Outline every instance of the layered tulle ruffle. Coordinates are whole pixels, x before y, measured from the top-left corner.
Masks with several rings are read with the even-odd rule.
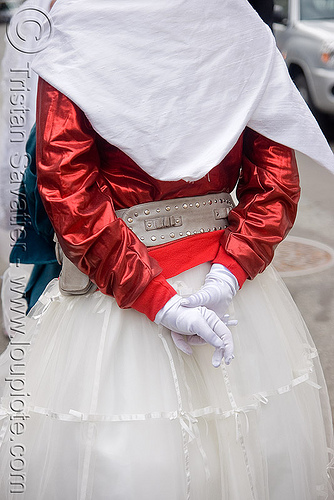
[[[57,280],[51,282],[27,321],[27,332],[24,338],[16,337],[1,358],[0,370],[4,393],[1,414],[0,483],[1,498],[12,498],[10,491],[24,483],[24,500],[65,499],[174,500],[313,500],[333,497],[330,483],[331,461],[331,420],[326,389],[316,350],[292,299],[273,269],[269,268],[252,282],[247,282],[237,295],[229,312],[240,321],[233,329],[236,357],[230,366],[216,369],[211,366],[212,346],[195,346],[193,356],[187,356],[176,349],[167,330],[152,323],[143,315],[133,310],[121,310],[113,299],[98,292],[82,297],[64,297],[60,295]],[[208,268],[205,264],[169,280],[179,293],[186,295],[200,287]],[[22,422],[21,434],[15,433],[13,422]],[[18,406],[17,399],[23,400],[21,411]]]

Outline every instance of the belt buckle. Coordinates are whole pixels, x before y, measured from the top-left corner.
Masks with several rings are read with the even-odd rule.
[[[172,215],[170,216],[161,216],[154,218],[148,219],[144,221],[145,229],[147,231],[157,230],[161,229],[174,227],[178,227],[182,226],[182,217],[180,216],[176,216]]]

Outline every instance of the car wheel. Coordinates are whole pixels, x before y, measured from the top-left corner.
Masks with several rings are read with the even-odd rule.
[[[300,93],[308,105],[311,110],[314,111],[314,106],[312,100],[307,83],[306,79],[304,75],[305,74],[300,73],[293,78],[293,80]]]

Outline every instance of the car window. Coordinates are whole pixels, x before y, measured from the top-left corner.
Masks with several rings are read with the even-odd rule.
[[[334,0],[300,0],[300,18],[303,20],[309,20],[330,19],[334,19]]]
[[[288,18],[288,0],[275,0],[275,4],[276,6],[280,6],[281,8],[280,13],[281,11],[282,17],[287,18]]]

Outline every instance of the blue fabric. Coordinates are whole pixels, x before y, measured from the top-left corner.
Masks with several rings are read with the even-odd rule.
[[[35,124],[31,131],[26,147],[26,151],[28,158],[28,162],[19,191],[19,199],[16,223],[24,228],[21,233],[10,254],[10,263],[35,264],[34,268],[27,286],[25,295],[28,303],[28,310],[33,306],[49,281],[54,278],[59,276],[61,268],[57,261],[55,254],[55,246],[53,240],[54,230],[44,208],[37,186],[36,163],[36,128]]]
[[[48,283],[53,279],[58,277],[61,269],[61,266],[57,263],[39,264],[35,264],[26,288],[24,295],[28,305],[27,312],[30,310],[37,301],[40,296]]]

